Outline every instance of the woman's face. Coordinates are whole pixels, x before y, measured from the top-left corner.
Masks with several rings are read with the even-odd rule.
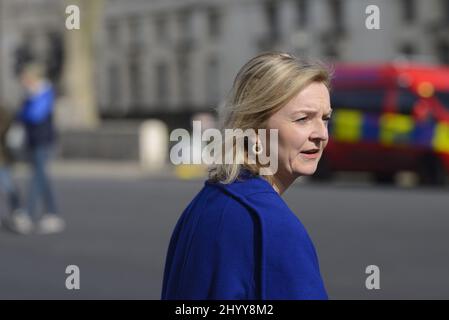
[[[302,175],[312,175],[315,171],[324,149],[328,141],[328,129],[327,127],[331,112],[329,92],[325,84],[318,82],[313,82],[306,87],[294,97],[282,108],[270,117],[267,123],[267,129],[278,129],[278,172],[274,175],[281,179],[294,179]]]

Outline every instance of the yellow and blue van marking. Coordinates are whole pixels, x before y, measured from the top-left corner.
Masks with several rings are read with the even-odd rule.
[[[365,142],[376,142],[386,146],[412,146],[427,147],[438,152],[445,152],[449,153],[449,123],[435,122],[430,121],[426,122],[416,122],[412,116],[408,115],[392,113],[377,114],[348,109],[339,109],[334,111],[332,119],[329,125],[329,130],[331,137],[337,141],[350,143]]]

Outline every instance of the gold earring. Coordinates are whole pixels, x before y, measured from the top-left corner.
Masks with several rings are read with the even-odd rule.
[[[252,148],[252,152],[257,155],[259,155],[263,152],[263,148],[261,144],[256,143],[254,144],[253,144]]]

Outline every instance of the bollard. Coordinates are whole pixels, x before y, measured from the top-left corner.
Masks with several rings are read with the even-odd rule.
[[[141,124],[139,132],[139,157],[141,166],[144,170],[151,171],[159,170],[165,167],[166,163],[166,159],[168,152],[168,129],[163,121],[152,119],[146,121]]]

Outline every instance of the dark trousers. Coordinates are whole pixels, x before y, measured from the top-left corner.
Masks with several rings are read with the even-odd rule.
[[[36,218],[36,211],[39,199],[42,199],[46,213],[56,214],[57,210],[50,179],[47,170],[47,165],[51,157],[52,149],[52,145],[41,145],[30,148],[29,157],[29,163],[32,174],[29,186],[27,208],[29,215]]]

